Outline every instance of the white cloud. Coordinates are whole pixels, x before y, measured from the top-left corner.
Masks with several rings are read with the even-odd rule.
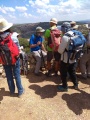
[[[29,4],[26,4],[27,7],[29,7]]]
[[[1,16],[0,14],[0,19],[3,18],[2,14]]]
[[[15,8],[20,12],[28,11],[26,10],[28,9],[24,6],[16,6]]]
[[[25,12],[22,14],[20,14],[20,16],[27,17],[27,18],[32,17],[32,15]]]
[[[9,14],[8,16],[11,18],[16,19],[16,16]]]
[[[0,7],[0,12],[4,13],[5,15],[6,13],[7,12],[3,9],[2,8],[2,7]]]
[[[1,12],[5,14],[8,12],[15,12],[15,9],[11,7],[1,6],[0,9]]]
[[[30,0],[29,2],[32,7],[41,8],[46,8],[50,1],[51,0],[35,0],[37,1]]]
[[[42,19],[42,21],[44,17],[48,17],[45,19],[50,19],[52,17],[57,17],[57,18],[62,20],[63,19],[73,19],[73,16],[76,16],[76,19],[78,19],[84,15],[88,13],[90,13],[90,4],[89,0],[83,1],[85,0],[66,0],[68,1],[63,0],[59,0],[55,1],[59,4],[52,4],[50,3],[54,0],[34,0],[36,1],[30,0],[29,2],[32,8],[35,9],[35,10],[39,16],[43,16]],[[79,17],[77,17],[77,14],[79,14]]]
[[[24,6],[17,6],[19,5],[15,6],[13,4],[13,9],[12,7],[0,6],[0,11],[1,15],[5,16],[6,18],[6,15],[8,19],[12,17],[13,19],[16,15],[17,18],[17,21],[26,22],[26,21],[33,22],[41,21],[41,22],[45,21],[49,21],[52,17],[56,17],[59,20],[75,20],[90,19],[89,12],[90,14],[90,0],[29,0],[29,1],[27,0],[22,1],[25,3]],[[16,18],[15,21],[16,23]]]

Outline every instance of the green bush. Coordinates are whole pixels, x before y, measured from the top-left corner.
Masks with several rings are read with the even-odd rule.
[[[21,46],[23,46],[26,53],[28,53],[30,50],[29,43],[28,39],[24,38],[19,38],[20,47]]]

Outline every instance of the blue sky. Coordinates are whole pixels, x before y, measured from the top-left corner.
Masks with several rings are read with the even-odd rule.
[[[58,21],[66,20],[75,21],[81,20],[90,19],[90,0],[0,0],[0,18],[4,18],[11,22],[16,23],[28,23],[45,22],[49,22],[52,17],[57,18]]]

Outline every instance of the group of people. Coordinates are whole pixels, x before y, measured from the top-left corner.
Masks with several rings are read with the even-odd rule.
[[[45,60],[47,72],[46,75],[49,76],[51,75],[51,70],[52,70],[51,66],[51,62],[54,57],[55,63],[54,67],[55,73],[55,75],[57,75],[59,70],[60,72],[61,79],[62,81],[62,85],[59,85],[58,88],[61,91],[66,91],[68,90],[67,77],[69,74],[69,78],[72,80],[73,84],[73,88],[75,89],[78,89],[78,82],[76,74],[76,70],[78,62],[81,62],[80,63],[80,67],[82,78],[83,79],[85,79],[90,78],[90,42],[88,45],[87,43],[88,40],[87,39],[90,39],[90,35],[86,38],[85,37],[81,32],[77,30],[78,26],[77,24],[76,26],[76,22],[73,21],[69,23],[70,22],[64,22],[61,26],[61,33],[60,37],[61,37],[60,41],[60,45],[59,45],[57,50],[55,51],[54,52],[53,47],[50,47],[51,31],[51,30],[58,29],[57,27],[57,23],[58,23],[56,18],[52,18],[50,21],[50,27],[46,30],[45,30],[41,27],[37,27],[36,30],[36,34],[31,36],[29,44],[30,44],[30,49],[36,60],[35,75],[40,76],[40,72],[39,74],[40,68],[42,57],[42,55]],[[86,41],[85,46],[86,44],[86,50],[84,47],[84,54],[80,57],[79,61],[76,59],[70,60],[72,59],[68,59],[68,55],[67,53],[70,41],[69,37],[65,35],[67,34],[65,33],[71,33],[71,31],[76,32],[76,33],[78,36],[81,35],[83,40]],[[43,44],[43,38],[46,42],[47,40],[47,47],[46,50]],[[89,33],[90,34],[90,30]]]
[[[54,57],[55,62],[54,69],[55,75],[57,75],[59,70],[60,72],[61,79],[62,81],[62,85],[59,85],[58,88],[61,91],[68,91],[67,76],[68,74],[74,85],[73,87],[74,89],[78,89],[78,82],[76,74],[77,61],[76,59],[70,60],[72,59],[68,59],[68,55],[67,53],[69,45],[70,40],[68,36],[66,36],[66,33],[70,33],[73,31],[74,31],[81,34],[82,33],[78,32],[76,22],[70,22],[72,23],[66,22],[65,22],[61,25],[60,36],[60,42],[56,50],[53,45],[51,48],[50,43],[52,38],[51,37],[51,31],[58,29],[57,26],[58,22],[56,18],[52,18],[50,21],[50,25],[48,29],[46,30],[39,26],[36,29],[36,33],[31,35],[29,43],[30,45],[30,50],[34,57],[35,57],[36,61],[35,71],[34,72],[36,76],[40,76],[40,70],[42,59],[44,61],[47,71],[46,75],[49,76],[51,75],[52,65],[51,67],[51,62]],[[24,89],[21,82],[20,71],[20,57],[18,57],[15,64],[3,64],[2,59],[1,60],[2,63],[5,70],[7,81],[9,87],[10,93],[10,95],[13,95],[15,91],[15,87],[14,78],[15,78],[18,91],[18,97],[20,97],[23,95],[24,91]],[[20,54],[20,47],[19,42],[17,37],[14,37],[14,33],[10,29],[13,25],[12,23],[6,22],[8,21],[4,19],[0,19],[0,43],[5,40],[9,35],[12,40],[17,46]],[[88,43],[88,46],[86,43],[86,48],[83,55],[80,59],[80,65],[82,77],[84,79],[90,78],[90,43]],[[90,28],[89,30],[88,37],[86,38],[82,35],[83,37],[83,39],[90,39]],[[43,43],[44,39],[47,43],[46,49]],[[0,51],[1,53],[1,49]]]

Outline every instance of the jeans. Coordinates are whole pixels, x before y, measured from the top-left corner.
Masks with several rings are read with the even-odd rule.
[[[60,66],[60,70],[61,76],[62,84],[64,88],[67,88],[68,84],[67,86],[67,73],[69,73],[70,78],[72,81],[74,85],[74,86],[78,86],[78,83],[76,75],[76,66],[77,64],[76,63],[68,64],[61,61]]]
[[[20,70],[20,59],[18,59],[15,65],[3,65],[6,75],[7,81],[9,87],[10,93],[14,93],[15,91],[15,86],[14,79],[15,77],[16,85],[18,90],[18,94],[21,95],[23,92],[23,88],[21,83]],[[14,77],[13,78],[13,76],[14,76]]]

